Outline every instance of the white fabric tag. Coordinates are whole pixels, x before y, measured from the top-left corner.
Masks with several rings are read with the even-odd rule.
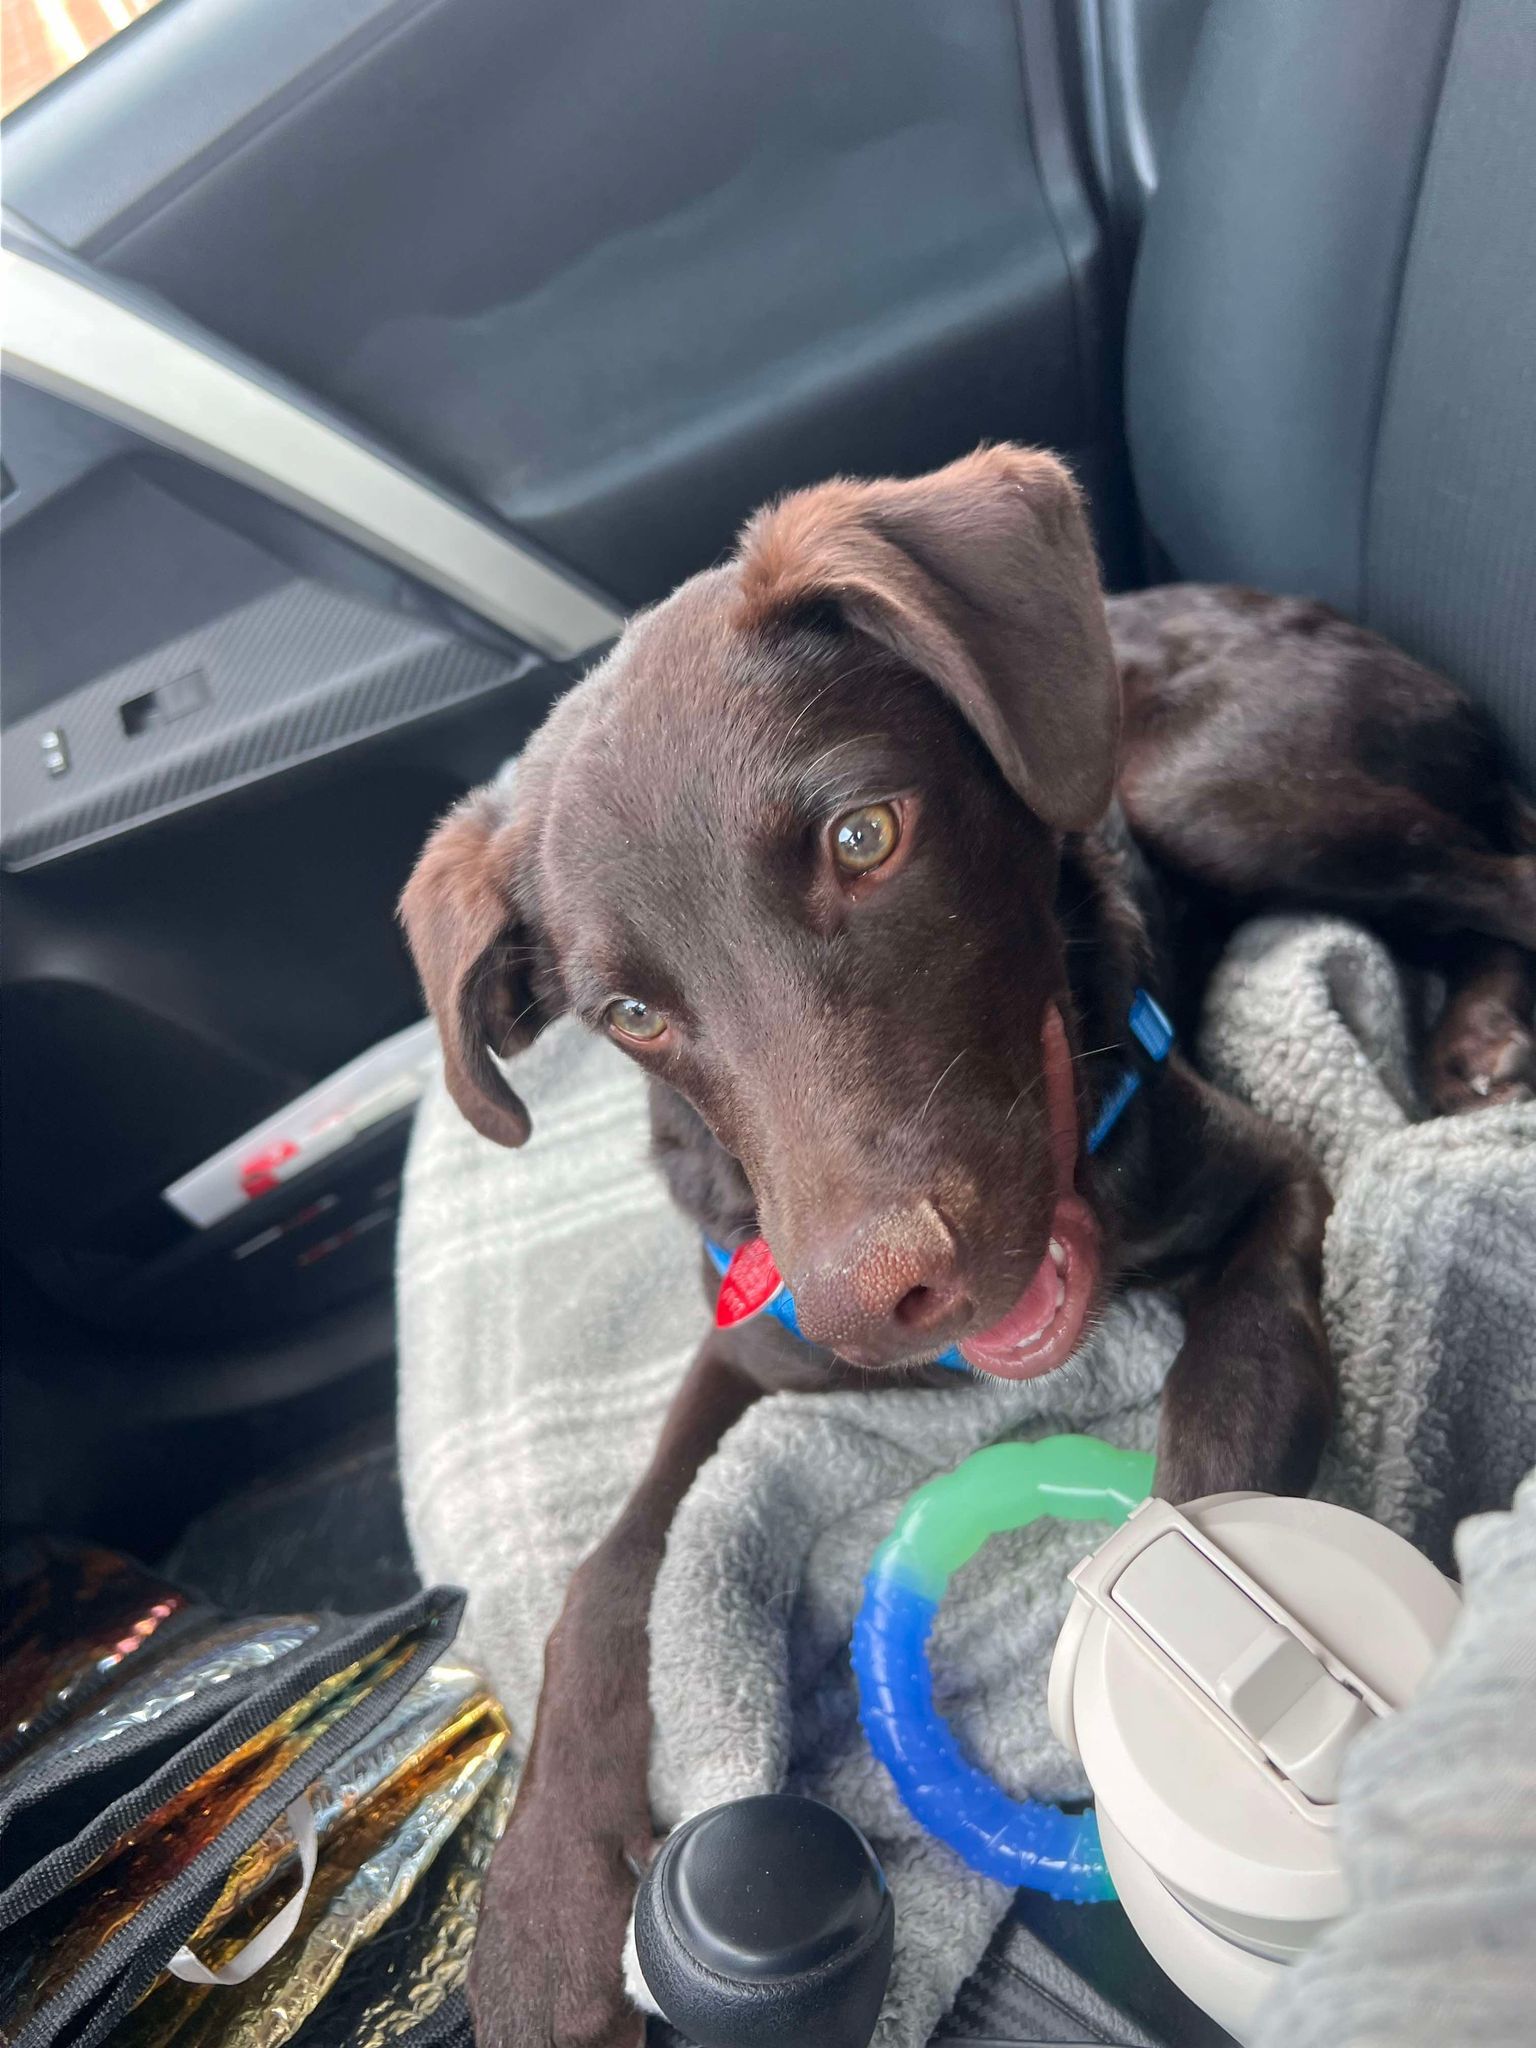
[[[294,1897],[230,1961],[216,1969],[210,1969],[184,1944],[166,1965],[171,1974],[187,1982],[202,1985],[234,1986],[246,1982],[281,1950],[296,1929],[313,1880],[318,1854],[317,1832],[307,1792],[292,1803],[285,1814],[300,1856],[301,1883]]]

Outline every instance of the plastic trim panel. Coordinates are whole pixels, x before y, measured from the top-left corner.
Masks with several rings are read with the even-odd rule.
[[[612,608],[315,410],[296,401],[196,329],[181,334],[108,290],[13,248],[3,251],[7,369],[15,376],[142,433],[146,438],[246,483],[348,538],[555,658],[573,657],[616,635],[623,620]]]
[[[537,656],[499,656],[438,626],[383,611],[307,578],[297,578],[97,679],[7,728],[3,750],[4,868],[23,869],[363,739],[503,687],[544,666]],[[200,700],[190,711],[128,734],[123,707],[192,683]],[[50,775],[48,761],[60,745],[68,762],[63,774]]]

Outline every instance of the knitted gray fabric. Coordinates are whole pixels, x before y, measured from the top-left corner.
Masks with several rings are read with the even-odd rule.
[[[1455,1636],[1428,1686],[1411,1708],[1363,1737],[1346,1760],[1341,1806],[1341,1848],[1355,1907],[1283,1980],[1261,2013],[1253,2048],[1448,2048],[1448,2044],[1524,2048],[1536,2031],[1536,1668],[1536,1477],[1535,1473],[1519,1489],[1512,1512],[1484,1514],[1464,1522],[1454,1544],[1466,1602]]]
[[[1199,1049],[1206,1072],[1301,1137],[1319,1159],[1337,1198],[1326,1241],[1324,1307],[1342,1384],[1339,1418],[1317,1491],[1387,1523],[1449,1569],[1454,1528],[1462,1516],[1508,1504],[1536,1454],[1536,1105],[1419,1122],[1408,1075],[1405,1001],[1392,961],[1377,940],[1338,920],[1258,920],[1239,933],[1212,982]]]
[[[639,1079],[611,1048],[557,1025],[517,1065],[536,1131],[521,1154],[500,1153],[472,1133],[439,1091],[424,1103],[410,1159],[400,1245],[401,1451],[408,1517],[422,1574],[470,1587],[469,1633],[525,1734],[536,1702],[543,1643],[571,1568],[609,1523],[644,1462],[668,1398],[701,1332],[697,1245],[644,1162],[645,1104]],[[981,1954],[1008,1900],[912,1825],[860,1737],[846,1651],[864,1567],[908,1492],[986,1441],[1074,1428],[1149,1446],[1159,1385],[1179,1342],[1178,1314],[1159,1296],[1119,1299],[1076,1360],[1042,1382],[762,1401],[732,1431],[679,1510],[652,1606],[653,1803],[668,1824],[720,1799],[783,1785],[820,1793],[858,1821],[878,1847],[896,1898],[899,1948],[877,2048],[920,2048]],[[1326,1248],[1326,1306],[1346,1395],[1323,1489],[1442,1552],[1461,1512],[1505,1502],[1536,1453],[1530,1334],[1536,1327],[1536,1109],[1490,1111],[1458,1122],[1412,1123],[1403,998],[1391,962],[1375,941],[1336,921],[1271,919],[1242,933],[1212,987],[1201,1051],[1210,1071],[1312,1144],[1340,1197]],[[956,1579],[935,1631],[934,1660],[942,1702],[971,1754],[1007,1784],[1052,1798],[1084,1787],[1046,1725],[1044,1677],[1064,1606],[1063,1572],[1085,1549],[1084,1534],[1043,1526],[994,1543]]]

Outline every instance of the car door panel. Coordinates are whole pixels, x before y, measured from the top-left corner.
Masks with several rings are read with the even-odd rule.
[[[1015,0],[934,9],[926,0],[754,0],[725,10],[682,0],[572,7],[563,0],[409,0],[361,9],[300,78],[263,78],[247,109],[231,103],[223,71],[201,136],[179,135],[148,168],[123,147],[124,116],[113,110],[114,177],[86,196],[64,150],[21,133],[11,169],[11,204],[105,269],[134,280],[336,404],[628,603],[648,601],[717,552],[761,495],[838,470],[918,469],[988,435],[1054,441],[1092,463],[1109,430],[1094,336],[1096,229],[1070,149],[1072,118],[1054,45],[1026,54]],[[227,30],[228,0],[194,35],[196,4],[171,17],[185,71]],[[264,0],[273,27],[313,8]],[[1052,9],[1024,8],[1037,45]]]
[[[1064,447],[1088,481],[1110,572],[1126,573],[1131,525],[1112,384],[1118,290],[1103,245],[1067,10],[998,0],[757,0],[573,6],[550,0],[170,0],[5,124],[12,258],[99,341],[95,353],[27,343],[7,383],[6,870],[4,1243],[57,1303],[129,1338],[183,1343],[268,1326],[272,1341],[388,1280],[388,1229],[348,1230],[388,1204],[407,1114],[252,1196],[251,1216],[198,1230],[163,1191],[420,1012],[392,905],[431,817],[512,751],[621,613],[716,557],[755,502],[833,471],[914,471],[1004,434]]]

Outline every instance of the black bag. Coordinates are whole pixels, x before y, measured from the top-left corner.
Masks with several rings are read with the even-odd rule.
[[[38,2002],[28,2002],[14,1966],[0,1982],[0,2002],[21,2015],[14,2027],[0,2010],[9,2048],[93,2048],[142,1997],[212,1910],[237,1859],[256,1844],[324,1772],[379,1724],[450,1646],[463,1609],[462,1593],[434,1588],[371,1617],[308,1617],[306,1635],[259,1664],[240,1669],[145,1720],[115,1730],[112,1742],[60,1757],[46,1738],[83,1705],[78,1687],[61,1712],[56,1695],[0,1732],[0,1934],[23,1959],[67,1920],[70,1890],[125,1843],[152,1835],[143,1825],[213,1772],[235,1782],[227,1813],[186,1862],[155,1890],[121,1905],[114,1930]],[[156,1647],[162,1652],[195,1615],[205,1627],[211,1613],[178,1595]],[[266,1755],[267,1770],[253,1773],[250,1797],[238,1796],[243,1752]],[[274,1769],[270,1738],[275,1725],[282,1730],[282,1767]],[[0,1636],[0,1667],[18,1622],[10,1617]]]

